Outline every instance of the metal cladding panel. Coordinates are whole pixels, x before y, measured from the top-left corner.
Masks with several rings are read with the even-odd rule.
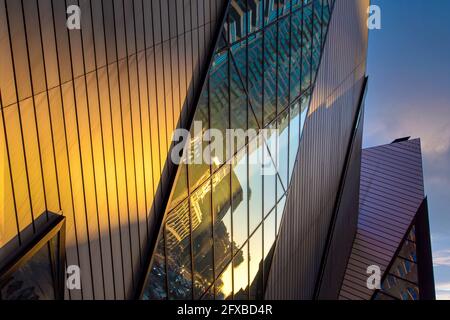
[[[0,144],[1,152],[0,261],[12,250],[17,250],[29,236],[24,230],[31,225],[34,233],[37,229],[33,222],[45,211],[62,212],[67,218],[67,265],[78,265],[81,269],[81,290],[66,291],[66,299],[122,299],[130,297],[135,289],[153,227],[153,218],[160,208],[163,194],[168,187],[166,161],[175,127],[185,127],[190,106],[200,83],[212,41],[225,0],[0,0],[0,103],[1,107]],[[81,30],[68,30],[66,10],[72,4],[81,8]]]
[[[424,189],[423,178],[420,139],[416,139],[363,150],[362,155],[360,197],[360,212],[358,222],[358,229],[340,293],[340,299],[354,299],[367,300],[371,298],[374,291],[367,288],[367,266],[376,265],[380,267],[382,274],[385,273],[424,199]]]
[[[365,76],[368,33],[366,24],[367,8],[370,1],[352,0],[336,0],[324,50],[300,147],[284,214],[265,293],[266,299],[312,299],[319,270],[336,198],[338,194],[341,174],[345,165],[345,156],[352,137],[353,125]]]
[[[338,206],[327,253],[324,260],[323,273],[319,280],[316,295],[317,299],[322,299],[333,300],[338,298],[347,265],[352,249],[353,241],[356,233],[359,209],[360,171],[361,167],[361,152],[363,136],[364,108],[362,105],[360,119],[358,120],[359,124],[356,130],[350,157],[345,175]]]

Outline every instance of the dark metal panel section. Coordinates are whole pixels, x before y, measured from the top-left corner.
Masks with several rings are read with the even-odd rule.
[[[427,198],[425,198],[416,215],[416,237],[417,253],[418,275],[420,294],[420,300],[436,300],[435,287],[431,243],[428,208],[428,203]]]
[[[343,278],[351,251],[354,237],[356,233],[359,209],[360,165],[361,167],[361,153],[363,134],[364,112],[364,101],[367,90],[367,79],[361,91],[360,109],[355,119],[353,140],[349,145],[349,152],[346,167],[342,174],[340,191],[336,201],[335,212],[330,225],[329,234],[326,247],[323,254],[321,271],[317,280],[315,298],[318,299],[337,299],[338,297]]]
[[[265,295],[266,299],[313,299],[315,282],[319,273],[322,256],[338,191],[341,174],[345,164],[345,157],[353,128],[353,122],[358,108],[360,93],[364,82],[367,44],[366,12],[369,1],[336,0],[322,60],[315,86],[309,113],[307,117],[284,215],[281,225]]]

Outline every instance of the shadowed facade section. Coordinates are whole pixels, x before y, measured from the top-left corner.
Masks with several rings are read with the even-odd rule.
[[[340,292],[340,299],[360,300],[379,299],[387,300],[398,299],[407,300],[434,299],[434,291],[427,204],[424,193],[422,158],[420,140],[398,139],[391,144],[372,148],[364,149],[362,155],[359,217],[358,222],[358,228]],[[368,266],[376,266],[380,268],[382,277],[381,290],[372,290],[367,287],[367,281],[371,273],[367,273]]]

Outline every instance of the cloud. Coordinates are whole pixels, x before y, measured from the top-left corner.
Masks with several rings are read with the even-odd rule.
[[[436,291],[436,299],[439,300],[450,300],[450,282],[443,282],[439,283],[436,283],[435,287]]]
[[[433,254],[433,262],[434,266],[445,267],[450,267],[450,249],[446,249],[448,250],[442,250],[438,251]],[[448,284],[449,292],[450,290],[450,281]]]
[[[450,292],[446,291],[436,291],[436,299],[439,300],[450,300]]]
[[[407,99],[407,91],[399,97],[390,97],[390,101],[383,98],[378,101],[371,101],[374,103],[383,105],[383,107],[378,107],[374,106],[366,110],[365,133],[365,137],[376,145],[388,143],[394,139],[406,136],[420,137],[422,141],[422,145],[423,153],[428,157],[435,158],[446,157],[450,151],[450,108],[448,107],[450,96],[442,98],[436,97],[430,100],[423,96],[415,96]]]
[[[436,283],[435,287],[436,291],[448,292],[450,295],[450,282],[442,282],[440,283]]]

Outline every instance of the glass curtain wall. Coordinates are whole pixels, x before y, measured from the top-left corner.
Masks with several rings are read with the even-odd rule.
[[[161,229],[142,299],[262,299],[286,198],[307,113],[314,80],[318,69],[332,8],[332,1],[320,0],[231,0],[228,12],[194,118],[185,152],[185,161],[180,165]],[[224,136],[222,148],[212,148],[208,141],[214,141],[210,128]],[[232,137],[227,136],[227,129],[235,129]]]

